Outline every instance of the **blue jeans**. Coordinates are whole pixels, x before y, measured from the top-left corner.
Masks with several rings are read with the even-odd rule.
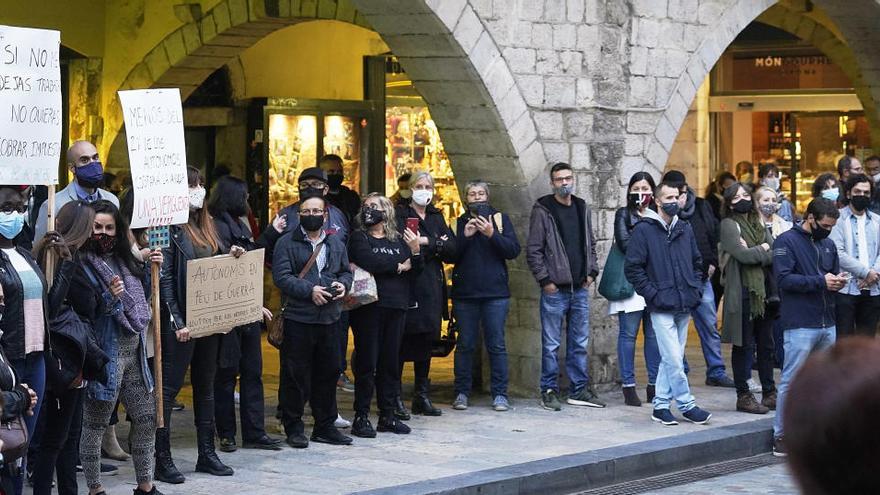
[[[455,393],[469,395],[472,387],[473,357],[482,321],[483,333],[491,370],[491,396],[507,396],[508,376],[508,361],[505,343],[505,325],[510,302],[510,298],[487,298],[485,299],[453,299],[453,310],[459,330],[454,360],[455,386]]]
[[[676,400],[679,411],[684,413],[696,406],[694,396],[690,393],[688,380],[683,367],[683,355],[687,340],[688,322],[690,317],[689,313],[651,313],[651,319],[659,349],[661,358],[656,384],[656,393],[653,403],[654,410],[669,409],[672,400]]]
[[[707,378],[717,379],[725,376],[726,370],[721,351],[721,339],[717,327],[717,309],[711,281],[707,279],[704,284],[701,302],[691,313],[700,341],[707,368]]]
[[[548,294],[542,290],[540,301],[540,314],[542,326],[542,373],[540,386],[542,391],[551,389],[558,392],[558,380],[559,369],[557,353],[561,342],[563,321],[567,323],[566,360],[566,372],[571,384],[570,394],[576,394],[588,384],[589,380],[587,366],[587,346],[589,335],[589,306],[587,289],[578,288],[571,291],[559,291],[553,294]]]
[[[39,416],[43,398],[45,393],[46,383],[46,373],[43,352],[31,352],[26,355],[24,359],[11,360],[10,364],[16,373],[19,383],[25,383],[37,394],[37,401],[33,409],[33,415],[25,415],[23,418],[28,431],[29,438],[33,438],[37,420]],[[19,475],[13,482],[17,494],[21,494],[23,489],[23,475]],[[25,456],[22,466],[22,474],[25,470],[27,456]]]
[[[644,342],[644,355],[647,371],[649,385],[655,385],[660,361],[660,356],[656,338],[651,323],[649,314],[646,310],[627,313],[619,312],[618,360],[623,387],[632,387],[636,385],[634,368],[635,364],[636,340],[640,322],[643,326]]]
[[[780,437],[784,435],[783,422],[783,407],[785,402],[787,390],[792,379],[811,353],[829,348],[836,342],[836,326],[822,328],[809,328],[789,329],[784,331],[784,347],[785,357],[780,381],[777,391],[777,404],[776,415],[774,419],[774,437]]]

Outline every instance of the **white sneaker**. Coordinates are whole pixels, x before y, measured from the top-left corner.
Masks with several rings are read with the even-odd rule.
[[[344,418],[340,415],[338,414],[337,418],[334,423],[335,428],[350,428],[352,423]]]
[[[753,378],[749,378],[751,379],[748,379],[747,384],[749,388],[752,393],[758,393],[762,392],[762,388],[760,384],[758,384]]]

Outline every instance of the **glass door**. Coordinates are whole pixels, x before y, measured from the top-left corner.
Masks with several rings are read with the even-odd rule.
[[[268,182],[268,218],[272,219],[279,210],[295,202],[298,198],[297,178],[303,169],[315,166],[317,162],[317,116],[313,114],[285,114],[277,113],[268,115]]]

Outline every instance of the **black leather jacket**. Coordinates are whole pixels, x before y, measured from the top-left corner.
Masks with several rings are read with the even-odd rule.
[[[625,254],[633,230],[641,218],[627,207],[622,207],[617,210],[615,214],[614,225],[614,240],[615,244],[621,252]]]
[[[163,327],[169,324],[169,310],[178,330],[186,326],[186,289],[187,261],[196,259],[193,245],[191,240],[181,226],[170,226],[170,246],[163,249],[164,260],[161,271],[160,282],[161,320]]]
[[[9,258],[5,252],[0,251],[0,282],[2,286],[5,298],[5,310],[0,325],[3,334],[0,340],[8,358],[13,361],[25,358],[25,332],[22,283]],[[50,295],[46,290],[47,285],[42,271],[28,250],[16,246],[16,251],[23,256],[40,279],[43,286],[43,306],[45,341],[44,351],[51,349],[48,330],[47,318],[51,317],[48,308],[57,308],[64,296],[58,297],[59,291],[53,290]],[[64,262],[59,269],[69,280],[73,269],[76,265],[71,262]],[[51,303],[47,305],[47,298],[52,299]]]

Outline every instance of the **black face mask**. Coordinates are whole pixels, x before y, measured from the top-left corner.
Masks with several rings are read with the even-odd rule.
[[[371,227],[378,224],[382,222],[386,219],[386,215],[384,211],[381,211],[374,208],[364,208],[362,212],[362,219],[364,226]]]
[[[867,196],[852,196],[850,199],[850,203],[853,209],[860,212],[865,210],[869,207],[870,203],[870,198]]]
[[[300,215],[300,223],[304,230],[308,232],[315,232],[320,230],[324,224],[324,217],[321,215]]]
[[[820,241],[827,238],[830,234],[832,230],[823,228],[821,225],[814,221],[811,225],[812,229],[811,230],[811,234],[812,238],[816,241]]]
[[[300,201],[304,201],[306,199],[316,197],[324,197],[324,188],[313,187],[309,187],[302,187],[299,189]]]
[[[736,213],[743,214],[747,214],[753,210],[753,202],[750,200],[741,200],[739,202],[731,204],[732,210]]]
[[[331,189],[338,189],[342,184],[344,177],[342,174],[328,174],[327,179],[328,177],[328,184]]]

